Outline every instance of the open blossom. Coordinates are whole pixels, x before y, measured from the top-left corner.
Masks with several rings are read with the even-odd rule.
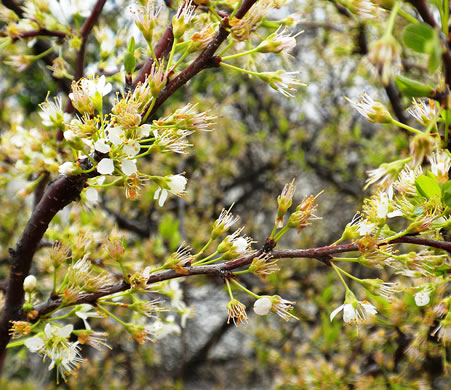
[[[436,118],[437,114],[437,110],[436,105],[434,101],[430,99],[424,100],[416,99],[412,99],[412,106],[408,109],[408,113],[419,123],[424,126],[428,126],[432,120]]]
[[[225,237],[223,241],[219,244],[217,249],[219,253],[222,253],[223,258],[227,259],[231,259],[240,256],[245,256],[251,252],[251,248],[252,240],[248,237],[241,237],[240,235],[243,229],[244,228],[240,228],[232,234]]]
[[[216,221],[214,222],[211,235],[213,239],[215,239],[222,234],[227,231],[231,226],[237,222],[240,218],[241,217],[237,216],[234,217],[232,213],[228,210],[222,209],[220,215]]]
[[[154,1],[147,1],[145,7],[139,7],[135,13],[134,11],[134,17],[136,25],[143,35],[147,42],[151,42],[152,40],[153,31],[156,25],[161,8],[155,5]]]
[[[253,6],[250,9],[242,18],[234,17],[228,21],[231,27],[231,34],[234,39],[240,41],[246,41],[249,37],[250,34],[266,15],[269,9],[272,8],[272,2],[267,0],[260,0]]]
[[[195,13],[196,7],[191,0],[187,1],[184,1],[180,6],[177,12],[172,19],[173,29],[174,38],[179,39],[182,37]]]
[[[379,13],[380,9],[377,4],[371,0],[351,0],[345,4],[350,8],[351,11],[356,13],[363,18],[370,19],[376,17]]]
[[[432,172],[438,179],[439,183],[445,183],[448,179],[448,173],[451,166],[451,160],[450,156],[448,152],[444,150],[433,152],[432,156],[429,156],[430,166]]]
[[[73,175],[79,172],[80,170],[80,168],[78,166],[71,162],[66,162],[59,166],[59,173],[68,176]]]
[[[272,72],[262,72],[257,74],[258,77],[269,84],[272,88],[279,92],[286,97],[293,98],[296,91],[296,86],[306,86],[297,78],[300,72],[287,72],[283,70]]]
[[[271,261],[272,259],[271,255],[263,253],[259,256],[254,258],[250,266],[249,267],[249,271],[259,276],[263,279],[265,279],[267,275],[271,274],[280,270],[277,264],[277,259]]]
[[[59,127],[64,125],[64,122],[69,122],[70,118],[70,114],[64,112],[62,108],[61,97],[58,97],[51,101],[46,100],[46,101],[40,105],[42,112],[39,112],[42,122],[44,126],[52,126]]]
[[[30,338],[25,341],[25,346],[32,352],[38,352],[44,356],[44,360],[47,357],[51,359],[49,370],[53,369],[56,365],[57,371],[57,378],[61,375],[64,379],[79,367],[80,363],[84,361],[80,354],[80,348],[77,342],[73,343],[68,340],[73,330],[73,325],[68,325],[61,327],[47,323],[42,336],[38,336]]]
[[[405,158],[407,159],[397,160],[390,163],[385,163],[381,164],[379,168],[367,171],[368,177],[364,189],[366,189],[371,185],[377,183],[384,188],[386,188],[392,184],[392,183],[397,177],[399,173],[406,165],[412,158]]]
[[[77,82],[72,82],[72,91],[69,96],[75,108],[81,113],[93,114],[95,108],[100,112],[102,105],[102,98],[112,90],[112,85],[106,82],[105,76],[103,75],[99,78],[94,79],[90,78],[82,78]]]
[[[168,177],[166,181],[168,188],[159,187],[156,191],[154,195],[154,199],[158,199],[159,206],[162,207],[167,199],[169,192],[177,196],[183,196],[187,180],[183,175],[179,174],[173,175]]]
[[[271,53],[290,52],[296,45],[296,37],[299,33],[293,36],[291,34],[286,27],[280,26],[277,31],[267,37],[264,41],[260,43],[256,49],[260,52],[264,53],[273,52]]]
[[[391,123],[392,119],[391,115],[385,107],[379,102],[374,101],[373,99],[364,92],[361,95],[358,103],[354,102],[346,97],[344,98],[350,102],[357,111],[370,122],[383,123]]]
[[[285,185],[281,193],[277,199],[278,207],[278,211],[277,216],[275,222],[278,228],[283,227],[283,218],[285,214],[292,205],[292,200],[296,188],[293,184],[294,180],[290,183],[286,184]]]
[[[343,320],[347,323],[353,325],[359,325],[364,323],[368,320],[368,316],[376,314],[377,312],[376,308],[371,304],[366,301],[359,302],[354,296],[353,299],[347,300],[340,306],[332,312],[330,316],[331,322],[337,314],[341,311],[343,311]]]

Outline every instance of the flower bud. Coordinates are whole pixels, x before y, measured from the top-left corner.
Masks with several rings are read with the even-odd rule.
[[[23,283],[23,285],[24,291],[29,292],[33,292],[31,291],[35,290],[37,282],[36,277],[32,275],[28,275],[25,279]]]

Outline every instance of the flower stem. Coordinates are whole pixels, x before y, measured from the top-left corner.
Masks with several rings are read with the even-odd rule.
[[[249,290],[234,279],[231,279],[231,281],[244,291],[248,293],[250,295],[257,299],[259,299],[262,297],[258,295]]]
[[[236,58],[247,55],[252,54],[258,51],[257,48],[253,48],[255,49],[250,49],[250,50],[223,57],[222,56],[221,60],[224,61]]]
[[[391,122],[399,127],[400,127],[411,132],[415,134],[424,134],[423,132],[410,126],[398,121],[394,119],[393,118]]]

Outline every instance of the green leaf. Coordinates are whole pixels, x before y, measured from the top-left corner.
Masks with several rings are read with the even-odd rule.
[[[425,23],[418,23],[416,24],[411,24],[406,27],[403,32],[402,39],[405,46],[417,52],[422,53],[431,54],[431,42],[433,42],[435,33],[432,27]]]
[[[134,54],[135,48],[135,41],[134,37],[131,37],[128,48],[128,52],[131,52],[129,53]]]
[[[441,197],[441,191],[440,187],[436,178],[424,175],[420,175],[415,181],[416,188],[420,195],[425,196],[428,200],[436,196]]]
[[[432,41],[428,42],[428,46],[427,48],[429,55],[428,68],[431,73],[438,69],[441,63],[442,51],[442,47],[440,41],[439,33],[437,29],[435,29],[434,32],[434,36]]]
[[[136,64],[136,60],[133,54],[127,51],[124,56],[124,66],[125,70],[127,73],[131,73],[135,70]]]
[[[398,75],[395,80],[395,82],[398,87],[403,94],[412,97],[430,97],[433,91],[433,88],[410,78],[400,75]]]
[[[451,181],[448,181],[442,185],[442,190],[441,188],[443,202],[447,207],[451,207]]]

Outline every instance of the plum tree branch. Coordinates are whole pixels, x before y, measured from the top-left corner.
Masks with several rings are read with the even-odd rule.
[[[146,283],[149,285],[164,281],[181,277],[199,275],[209,275],[223,278],[231,276],[231,272],[251,264],[253,259],[263,253],[263,249],[252,254],[226,262],[208,265],[188,267],[184,267],[184,274],[178,273],[174,270],[164,270],[151,275]],[[294,249],[272,250],[270,253],[272,258],[276,259],[289,258],[305,258],[316,259],[328,265],[333,256],[342,253],[359,251],[358,243],[348,243],[350,244],[303,249]],[[112,285],[108,286],[97,292],[80,294],[76,300],[66,306],[71,306],[84,303],[89,303],[94,305],[97,299],[122,291],[128,290],[131,286],[123,280]],[[412,236],[404,236],[388,242],[397,244],[408,243],[431,247],[445,250],[451,253],[451,243],[449,242],[435,240]],[[50,298],[49,300],[40,304],[35,307],[38,313],[37,318],[46,315],[59,308],[63,307],[61,298]],[[381,241],[379,245],[384,245],[388,241]]]

